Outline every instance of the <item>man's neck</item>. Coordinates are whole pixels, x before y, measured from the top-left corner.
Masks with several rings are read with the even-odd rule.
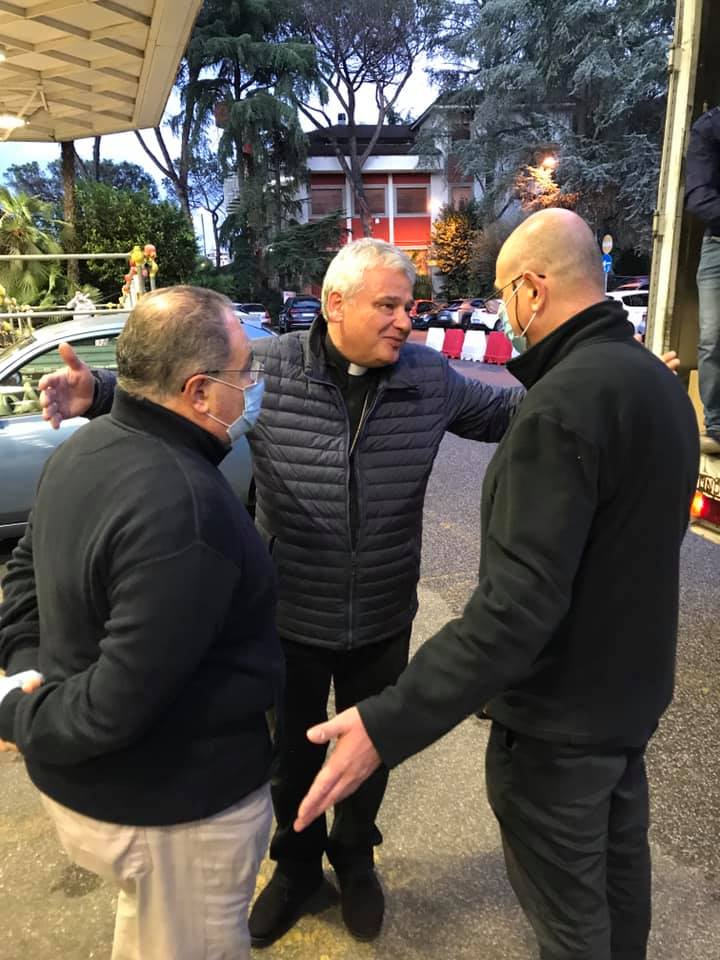
[[[328,331],[325,343],[328,354],[332,362],[340,369],[349,376],[362,376],[367,372],[368,367],[357,364],[347,358],[333,340],[329,330]]]

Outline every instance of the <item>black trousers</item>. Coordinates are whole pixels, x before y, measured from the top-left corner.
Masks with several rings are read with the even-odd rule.
[[[353,650],[330,650],[283,640],[286,663],[286,683],[282,732],[280,736],[272,796],[277,826],[270,848],[270,855],[284,874],[299,881],[312,882],[321,876],[323,852],[338,871],[373,865],[373,846],[383,840],[374,822],[387,786],[388,770],[382,766],[352,795],[336,806],[330,835],[323,815],[301,833],[293,831],[293,823],[300,803],[323,764],[327,746],[310,744],[305,734],[308,727],[326,720],[330,683],[334,682],[336,711],[340,712],[366,697],[376,694],[395,682],[408,662],[410,628],[395,637]]]
[[[541,960],[645,960],[651,917],[651,883],[648,838],[648,790],[644,759],[645,747],[628,749],[562,745],[520,736],[494,722],[491,731],[486,758],[487,796],[500,826],[508,875],[513,889],[538,939]]]

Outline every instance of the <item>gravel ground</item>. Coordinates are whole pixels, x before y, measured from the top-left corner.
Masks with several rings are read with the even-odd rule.
[[[284,939],[256,956],[276,960],[440,960],[530,960],[536,956],[532,938],[505,880],[498,833],[484,797],[482,759],[488,725],[471,718],[437,744],[393,773],[380,821],[386,841],[378,851],[379,868],[387,894],[387,918],[382,936],[373,944],[358,944],[345,933],[336,904],[317,917],[304,918]],[[654,921],[650,960],[715,960],[720,954],[720,757],[720,548],[691,535],[683,545],[681,614],[676,697],[648,751],[652,793],[652,841],[654,860]],[[0,940],[0,960],[81,960],[110,957],[114,899],[112,891],[93,877],[68,865],[41,810],[20,760],[0,753],[0,895],[3,936]],[[429,485],[425,514],[424,560],[413,642],[416,646],[462,609],[474,585],[479,553],[479,490],[493,447],[447,437],[444,441]],[[458,362],[469,375],[495,382],[510,382],[505,370]],[[261,887],[271,875],[270,863],[264,862],[258,883]]]

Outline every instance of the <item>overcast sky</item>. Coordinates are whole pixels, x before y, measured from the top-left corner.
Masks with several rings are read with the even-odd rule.
[[[133,132],[103,136],[101,145],[102,157],[106,159],[131,161],[140,165],[160,181],[162,175],[141,148]],[[11,164],[37,161],[41,166],[59,157],[60,151],[58,144],[43,143],[9,142],[0,143],[0,174]],[[397,108],[402,115],[411,112],[413,117],[418,116],[429,106],[435,96],[423,70],[418,70],[409,80],[398,101]],[[374,122],[377,114],[374,104],[372,89],[359,95],[358,101],[360,108],[358,119],[364,122]],[[75,141],[77,152],[84,159],[92,159],[93,138]],[[153,148],[157,144],[153,134],[150,130],[143,133],[144,139]],[[169,113],[178,112],[178,98],[172,97],[169,106]],[[329,105],[328,113],[335,120],[341,107]],[[173,141],[172,133],[166,131],[168,143]],[[310,124],[303,120],[303,125],[307,130]]]
[[[161,173],[143,150],[133,132],[102,136],[101,155],[103,159],[134,162],[156,178],[159,184],[163,178]],[[8,165],[36,161],[41,167],[60,156],[59,144],[7,141],[0,144],[0,181]],[[418,116],[432,103],[436,95],[429,83],[424,70],[418,68],[408,81],[395,107],[402,116],[409,113],[414,117]],[[358,121],[363,122],[375,122],[377,115],[372,88],[358,95]],[[76,150],[84,160],[92,159],[93,137],[75,141]],[[202,228],[200,216],[205,220],[205,236],[209,239],[212,235],[209,214],[196,214],[196,231],[202,243]],[[179,154],[179,145],[173,149],[172,144],[177,142],[168,129],[163,132],[172,156]],[[144,140],[153,151],[157,153],[155,137],[152,130],[142,131]],[[171,115],[179,110],[179,99],[172,94],[166,115]],[[331,102],[326,110],[334,121],[341,109],[340,105]],[[309,122],[301,118],[304,129],[310,129]]]

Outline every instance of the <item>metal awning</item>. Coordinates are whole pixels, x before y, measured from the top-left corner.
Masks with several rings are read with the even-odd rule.
[[[0,112],[24,116],[27,125],[8,131],[0,130],[0,140],[57,141],[78,139],[155,126],[160,121],[202,0],[26,0],[17,4],[0,0],[0,52],[6,55],[0,66]]]

